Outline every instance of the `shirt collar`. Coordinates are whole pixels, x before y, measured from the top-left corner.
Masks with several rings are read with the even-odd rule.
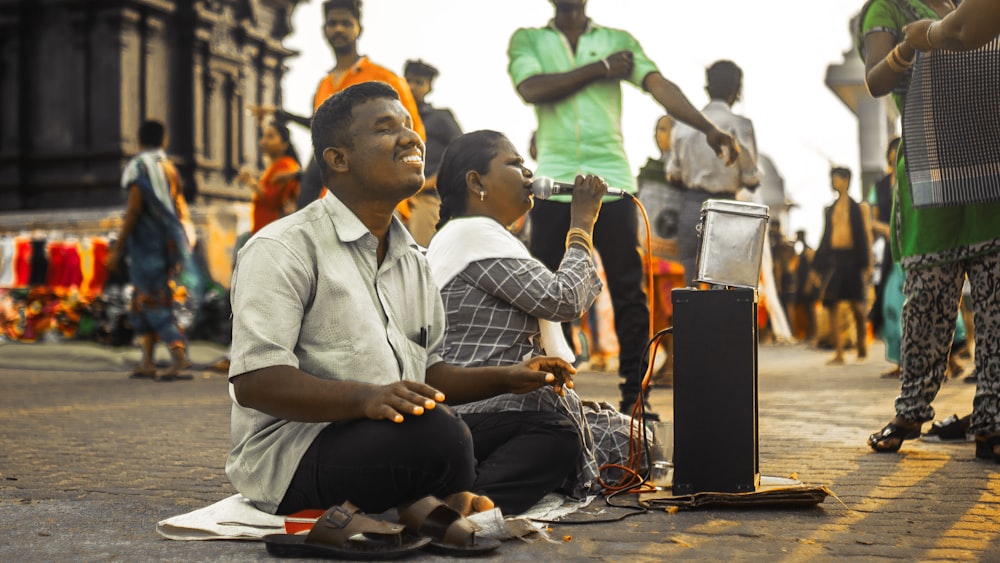
[[[725,101],[717,99],[712,99],[705,107],[705,109],[713,108],[716,109],[723,109],[728,111],[732,108]]]
[[[360,55],[358,59],[345,73],[350,72],[361,72],[364,68],[370,64],[368,57],[364,55]],[[328,74],[335,71],[336,67],[329,69]]]
[[[592,18],[587,18],[587,24],[583,33],[586,34],[601,28],[600,24],[595,23]],[[547,27],[561,34],[563,32],[557,27],[553,17],[548,23]]]
[[[327,195],[322,200],[329,216],[336,228],[336,232],[340,241],[344,243],[355,243],[367,237],[376,238],[357,216],[332,192],[328,191]],[[418,246],[402,223],[394,215],[389,230],[389,245],[387,257],[395,257],[410,250],[410,248],[418,249]]]

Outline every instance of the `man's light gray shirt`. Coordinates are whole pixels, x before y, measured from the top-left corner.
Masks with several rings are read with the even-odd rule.
[[[761,172],[758,166],[755,136],[751,120],[735,114],[725,102],[713,99],[701,112],[722,130],[733,134],[741,149],[739,157],[733,165],[727,166],[724,160],[719,158],[708,144],[703,133],[681,122],[675,122],[672,132],[671,154],[666,163],[666,177],[688,188],[700,189],[712,193],[735,194],[743,187],[756,186],[760,181]]]
[[[380,266],[376,261],[377,240],[352,211],[332,194],[260,230],[240,252],[232,278],[233,338],[230,374],[234,376],[267,367],[289,365],[320,378],[386,384],[402,380],[424,381],[426,368],[442,360],[436,351],[443,337],[445,318],[440,295],[425,260],[405,228],[395,218],[389,230],[387,254]],[[231,424],[233,447],[225,469],[235,488],[262,510],[275,513],[305,451],[327,423],[289,422],[240,405],[233,401]]]

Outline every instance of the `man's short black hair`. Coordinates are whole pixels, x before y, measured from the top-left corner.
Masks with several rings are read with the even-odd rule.
[[[164,124],[155,120],[146,120],[140,126],[138,132],[138,137],[140,145],[144,147],[162,147],[166,132]]]
[[[831,169],[830,173],[831,177],[836,176],[843,178],[849,181],[852,177],[852,173],[850,169],[846,167],[840,166],[836,166]]]
[[[354,108],[362,103],[381,98],[399,100],[399,94],[389,84],[379,81],[370,81],[353,85],[331,96],[318,108],[313,117],[311,125],[311,134],[315,157],[323,174],[324,181],[327,181],[326,167],[323,160],[323,151],[330,146],[350,147],[352,143],[347,133],[352,123]]]
[[[324,19],[331,8],[332,9],[344,9],[350,11],[355,18],[360,21],[361,0],[325,0],[322,5]]]
[[[419,59],[415,60],[410,60],[406,61],[404,69],[404,76],[409,75],[414,75],[424,77],[431,81],[438,76],[439,72],[436,68],[431,65],[426,63]]]
[[[743,75],[741,68],[733,62],[729,60],[719,60],[706,69],[706,88],[711,98],[716,99],[725,99],[738,93],[740,89]]]

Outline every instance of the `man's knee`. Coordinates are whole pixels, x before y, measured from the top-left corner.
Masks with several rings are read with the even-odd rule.
[[[437,405],[433,410],[427,411],[420,418],[423,424],[419,436],[409,436],[419,447],[419,456],[425,461],[420,464],[426,467],[434,467],[439,473],[438,477],[447,481],[446,488],[452,492],[466,490],[474,483],[476,461],[474,452],[472,435],[467,425],[449,409],[443,405]]]
[[[562,460],[569,459],[575,461],[583,449],[575,423],[567,416],[561,413],[547,412],[539,414],[549,415],[541,418],[537,421],[537,427],[551,437],[550,459],[558,459]]]
[[[471,452],[473,440],[469,428],[451,409],[444,405],[438,404],[435,408],[427,411],[419,417],[423,423],[422,436],[427,436],[427,447],[432,448],[439,448],[442,454],[452,451],[458,454],[465,452]]]

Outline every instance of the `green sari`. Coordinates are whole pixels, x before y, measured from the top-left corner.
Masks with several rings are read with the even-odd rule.
[[[897,187],[895,191],[891,224],[891,244],[893,256],[904,268],[929,267],[964,259],[995,251],[1000,237],[1000,203],[918,209],[913,206],[905,162],[905,149],[901,143],[897,156]],[[863,40],[869,33],[881,31],[892,33],[898,44],[903,38],[902,28],[916,19],[939,19],[936,12],[918,0],[871,0],[865,5],[860,16],[859,51],[863,59]],[[909,83],[908,75],[901,80],[902,87],[892,93],[894,103],[902,116],[905,100],[905,86]]]

